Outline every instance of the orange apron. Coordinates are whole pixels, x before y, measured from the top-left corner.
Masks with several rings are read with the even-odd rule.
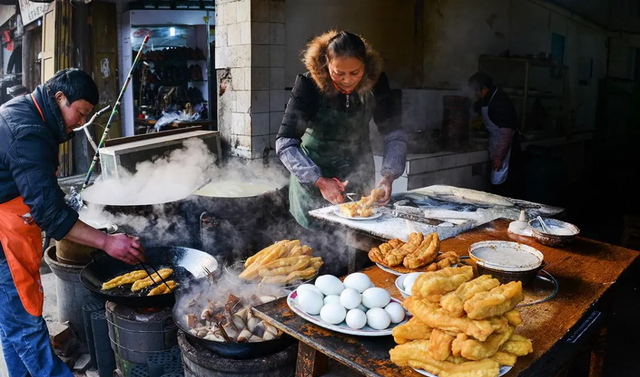
[[[24,202],[22,196],[0,204],[0,240],[15,285],[21,301],[26,311],[33,316],[42,316],[44,296],[39,271],[42,259],[42,237],[41,230],[33,220],[30,214],[30,209]],[[32,93],[31,96],[43,120],[45,120],[41,110]]]

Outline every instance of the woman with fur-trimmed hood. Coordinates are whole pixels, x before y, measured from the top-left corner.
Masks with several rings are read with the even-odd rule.
[[[375,50],[357,35],[347,32],[330,31],[315,38],[308,44],[302,60],[309,71],[297,76],[276,141],[276,151],[281,160],[292,174],[289,189],[290,211],[299,224],[307,228],[314,227],[308,215],[308,211],[322,207],[328,202],[335,205],[343,202],[345,189],[360,196],[368,195],[374,184],[375,170],[369,136],[369,124],[372,118],[384,140],[384,154],[379,187],[384,188],[385,196],[378,201],[381,205],[390,201],[392,182],[404,172],[406,153],[406,136],[395,116],[400,110],[395,109],[387,77],[382,71],[383,60]]]

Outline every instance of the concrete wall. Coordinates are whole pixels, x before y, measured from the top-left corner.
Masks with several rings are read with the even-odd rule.
[[[293,86],[296,75],[306,71],[300,60],[300,53],[311,38],[332,28],[347,30],[361,35],[379,51],[385,60],[386,71],[391,81],[392,87],[408,87],[413,85],[414,31],[414,0],[408,0],[301,0],[286,0],[286,25],[285,82],[287,87]]]

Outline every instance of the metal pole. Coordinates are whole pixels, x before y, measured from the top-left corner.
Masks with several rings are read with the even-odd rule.
[[[82,187],[81,192],[87,187],[94,168],[99,159],[99,150],[104,144],[107,136],[114,117],[117,112],[120,105],[120,102],[131,80],[133,71],[151,35],[146,35],[134,60],[124,84],[114,105],[100,141],[96,150],[90,167]]]

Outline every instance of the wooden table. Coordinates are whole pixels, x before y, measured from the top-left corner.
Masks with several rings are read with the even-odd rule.
[[[518,359],[517,364],[506,376],[552,376],[560,371],[571,361],[576,349],[587,346],[597,333],[599,321],[584,321],[622,273],[628,268],[639,254],[635,251],[579,237],[562,249],[543,246],[533,239],[507,233],[508,220],[495,220],[471,231],[441,242],[441,250],[453,250],[465,256],[470,245],[478,241],[491,240],[502,240],[519,242],[536,248],[544,254],[547,265],[545,269],[557,279],[560,288],[558,294],[551,300],[537,305],[520,308],[524,323],[517,332],[533,340],[534,353]],[[320,376],[326,366],[327,356],[367,376],[399,376],[416,377],[421,376],[411,369],[398,367],[389,360],[388,351],[396,345],[391,337],[377,337],[373,338],[350,336],[323,329],[302,319],[291,311],[283,298],[253,309],[257,316],[300,341],[296,376]],[[396,298],[402,298],[395,286],[396,276],[385,272],[374,266],[364,270],[375,285],[386,289]],[[593,375],[597,375],[603,360],[596,355],[592,359]]]

